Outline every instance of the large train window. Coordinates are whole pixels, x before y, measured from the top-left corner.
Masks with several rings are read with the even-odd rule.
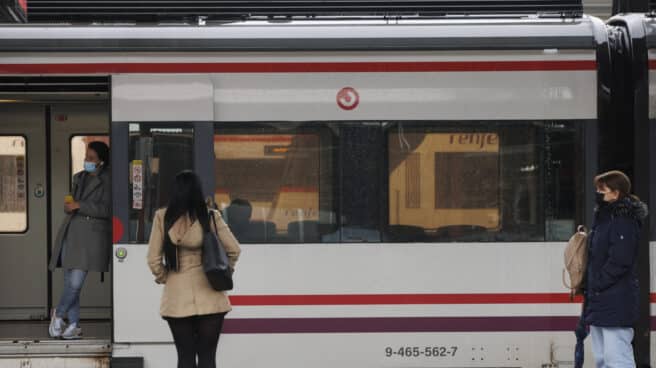
[[[224,125],[216,129],[214,139],[216,185],[215,200],[236,237],[241,243],[316,243],[328,241],[330,234],[336,231],[336,217],[334,209],[333,158],[334,151],[332,133],[327,127],[318,124],[310,128],[294,128],[289,125],[267,124],[235,129]]]
[[[129,210],[129,241],[143,243],[148,241],[155,211],[168,203],[168,194],[175,175],[181,171],[193,169],[193,127],[175,127],[154,123],[130,123],[129,128]]]
[[[26,139],[22,136],[0,136],[0,233],[16,233],[25,232],[27,228],[26,161]]]
[[[388,227],[385,234],[388,241],[535,241],[566,240],[572,233],[576,224],[583,220],[583,184],[582,139],[579,130],[571,123],[519,122],[498,123],[482,122],[433,125],[397,124],[388,130]]]

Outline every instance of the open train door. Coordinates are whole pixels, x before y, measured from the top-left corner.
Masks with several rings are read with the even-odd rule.
[[[51,244],[65,215],[61,207],[63,196],[70,192],[72,175],[81,169],[87,144],[92,140],[108,141],[108,117],[106,105],[95,103],[50,103],[37,101],[29,103],[3,103],[0,113],[0,170],[3,180],[0,192],[0,240],[4,247],[0,268],[10,276],[0,279],[0,285],[5,295],[0,301],[0,320],[41,320],[49,318],[49,308],[57,305],[63,286],[63,275],[59,269],[49,275],[47,265],[50,254],[48,244]],[[81,296],[82,319],[108,319],[110,315],[110,291],[109,282],[101,282],[99,274],[90,274]]]
[[[67,342],[50,338],[48,334],[50,311],[59,301],[63,286],[62,271],[49,272],[48,267],[55,236],[65,215],[63,209],[64,196],[70,193],[72,175],[82,169],[87,143],[93,140],[109,141],[109,113],[106,97],[106,77],[84,77],[0,76],[0,245],[2,249],[0,264],[4,277],[0,278],[0,286],[3,296],[0,300],[0,366],[48,366],[56,355],[59,364],[73,367],[89,365],[104,367],[109,363],[111,321],[110,278],[106,273],[104,283],[99,273],[90,273],[81,294],[81,324],[84,336],[83,341]]]

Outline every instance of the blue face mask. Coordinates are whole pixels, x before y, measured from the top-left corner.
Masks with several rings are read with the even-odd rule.
[[[92,162],[85,161],[84,164],[84,170],[89,173],[94,173],[97,169],[96,163]]]

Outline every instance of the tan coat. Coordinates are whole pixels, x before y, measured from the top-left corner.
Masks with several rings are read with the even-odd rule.
[[[185,317],[226,312],[231,310],[229,298],[225,292],[215,291],[210,285],[202,268],[201,256],[203,233],[202,226],[196,221],[192,223],[188,217],[178,219],[168,232],[173,244],[178,247],[179,257],[179,272],[168,272],[163,264],[164,220],[166,209],[159,209],[155,214],[148,248],[147,261],[156,283],[165,285],[161,300],[160,313],[162,317]],[[218,211],[214,211],[219,238],[226,250],[231,266],[234,268],[240,253],[239,244],[220,215]]]

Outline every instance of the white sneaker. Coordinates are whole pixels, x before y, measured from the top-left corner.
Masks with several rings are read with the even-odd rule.
[[[55,338],[57,338],[61,336],[63,331],[66,327],[66,325],[62,318],[57,317],[56,315],[56,311],[54,308],[52,311],[50,324],[49,327],[49,333],[50,337]]]
[[[82,337],[82,328],[78,327],[77,323],[71,323],[65,330],[61,335],[61,338],[66,340],[70,340],[81,339]]]

